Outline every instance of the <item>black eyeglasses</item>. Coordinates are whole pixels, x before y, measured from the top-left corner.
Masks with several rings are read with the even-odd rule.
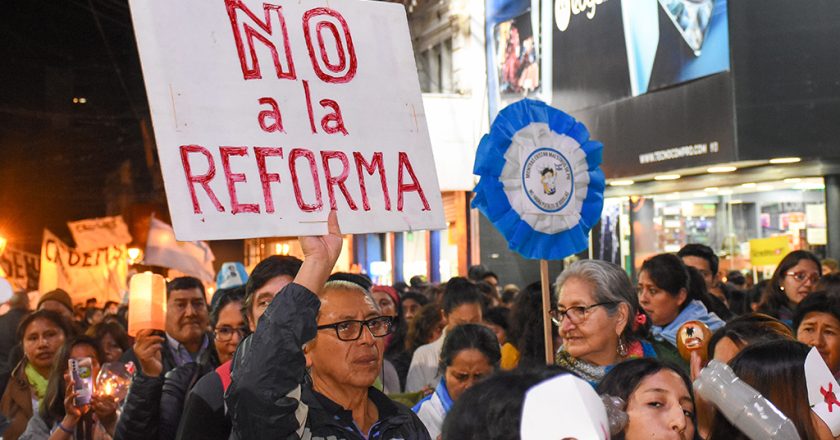
[[[214,329],[214,332],[216,340],[223,342],[230,340],[235,333],[239,336],[240,340],[244,338],[248,334],[249,330],[245,327],[240,327],[236,328],[228,326],[223,326]]]
[[[386,336],[392,332],[392,317],[388,316],[381,316],[367,320],[351,320],[343,321],[331,324],[323,325],[317,327],[318,330],[329,329],[334,329],[339,340],[344,341],[354,341],[360,338],[362,334],[363,327],[367,327],[373,336],[378,338]]]
[[[570,307],[564,310],[560,310],[556,309],[551,311],[552,317],[556,325],[560,325],[567,316],[573,324],[579,324],[585,321],[590,310],[596,307],[601,306],[613,305],[617,302],[601,302],[603,303],[598,303],[587,306],[580,306]]]

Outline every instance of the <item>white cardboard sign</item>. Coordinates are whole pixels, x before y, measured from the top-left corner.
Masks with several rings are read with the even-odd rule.
[[[548,380],[534,386],[527,392],[523,405],[520,433],[522,440],[554,440],[577,439],[610,440],[608,417],[603,402],[587,382],[570,374],[566,374]]]
[[[840,402],[837,398],[837,394],[840,394],[840,386],[817,349],[813,347],[806,358],[805,367],[806,383],[808,390],[809,402],[812,409],[826,424],[834,436],[840,436]]]
[[[349,0],[178,0],[130,0],[130,4],[173,226],[179,240],[205,240],[326,233],[326,216],[331,207],[337,209],[343,233],[357,233],[444,228],[445,222],[404,6],[388,2]]]
[[[81,303],[90,298],[97,298],[99,302],[114,301],[121,301],[123,294],[127,289],[127,276],[126,249],[124,245],[104,247],[93,251],[82,252],[68,246],[61,239],[45,229],[43,237],[40,261],[39,291],[44,293],[57,288],[63,289],[69,293],[74,304]]]
[[[76,243],[77,250],[82,251],[92,251],[101,248],[111,246],[128,245],[132,240],[128,227],[121,216],[115,216],[111,217],[106,217],[80,220],[66,223]]]

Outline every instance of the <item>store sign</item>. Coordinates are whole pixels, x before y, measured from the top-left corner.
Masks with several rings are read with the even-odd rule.
[[[177,238],[184,241],[315,234],[326,233],[326,214],[331,209],[338,210],[343,233],[358,233],[444,228],[445,222],[404,6],[385,2],[353,1],[229,0],[209,2],[204,0],[132,0],[131,9],[169,205]]]
[[[45,229],[41,249],[39,290],[43,293],[58,288],[63,289],[69,293],[74,303],[83,302],[89,298],[97,298],[99,302],[112,301],[121,301],[123,294],[127,289],[127,274],[126,249],[124,245],[104,247],[91,252],[82,252],[69,246],[51,232]]]
[[[750,258],[752,266],[773,266],[778,265],[781,261],[791,250],[790,239],[787,235],[767,238],[749,240],[750,248]]]

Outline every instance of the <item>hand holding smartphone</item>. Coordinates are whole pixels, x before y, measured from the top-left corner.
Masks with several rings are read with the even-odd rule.
[[[72,358],[68,360],[70,375],[74,384],[74,390],[76,394],[74,401],[75,406],[80,408],[90,404],[91,398],[93,394],[93,366],[91,357],[85,357],[83,358]]]

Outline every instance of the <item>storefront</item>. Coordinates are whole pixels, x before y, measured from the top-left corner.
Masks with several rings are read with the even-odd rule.
[[[362,234],[345,237],[341,254],[335,268],[337,272],[364,273],[371,277],[375,284],[390,285],[399,280],[407,281],[417,274],[433,281],[447,280],[453,276],[466,273],[469,263],[469,222],[468,193],[463,191],[442,192],[447,228],[439,231],[415,231],[395,233]],[[296,238],[264,238],[245,240],[245,265],[249,272],[261,260],[271,255],[289,255],[302,258],[302,252]]]
[[[586,124],[592,136],[605,144],[603,167],[609,184],[602,222],[594,230],[590,256],[619,262],[633,273],[647,256],[660,252],[674,252],[688,242],[709,244],[722,258],[722,269],[750,270],[749,241],[777,236],[790,237],[790,249],[809,249],[824,257],[840,257],[840,123],[840,85],[837,81],[840,63],[833,45],[840,35],[840,2],[817,2],[804,9],[780,0],[761,1],[760,12],[755,3],[720,0],[603,1],[582,10],[576,2],[493,1],[488,13],[488,70],[492,72],[490,100],[494,111],[523,96],[548,101]]]

